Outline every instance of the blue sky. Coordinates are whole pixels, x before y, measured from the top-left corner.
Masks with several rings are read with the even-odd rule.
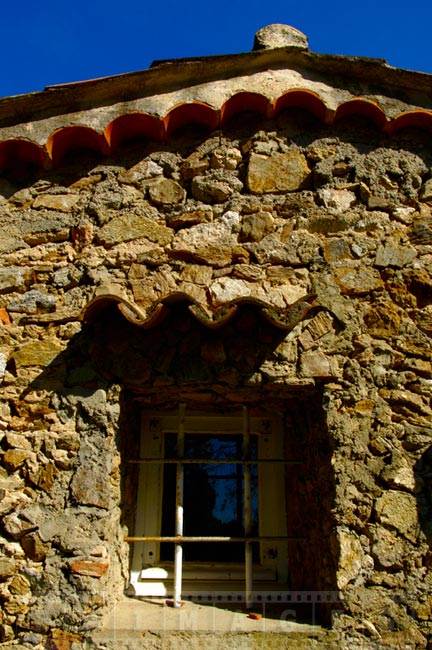
[[[61,0],[23,0],[19,2],[6,0],[2,9],[2,33],[0,41],[0,97],[41,90],[46,86],[133,71],[147,68],[153,60],[171,58],[234,53],[251,50],[254,33],[263,26],[272,23],[290,24],[308,35],[310,48],[314,52],[384,58],[393,66],[432,73],[432,46],[431,42],[432,0],[419,0],[411,5],[402,4],[399,0],[363,0],[359,2],[314,0],[218,0],[158,1],[138,0],[76,0],[72,3]]]

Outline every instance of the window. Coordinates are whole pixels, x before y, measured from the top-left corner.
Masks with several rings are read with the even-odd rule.
[[[182,596],[212,598],[220,591],[247,594],[253,588],[254,592],[287,589],[288,569],[284,446],[281,416],[244,408],[236,413],[225,414],[191,411],[180,405],[178,412],[144,414],[142,427],[139,472],[135,536],[129,539],[134,543],[130,587],[131,594],[142,596],[176,596],[176,573],[179,569],[178,555],[182,554],[179,567]],[[182,508],[182,527],[178,527],[178,505]],[[179,529],[182,543],[178,543]]]

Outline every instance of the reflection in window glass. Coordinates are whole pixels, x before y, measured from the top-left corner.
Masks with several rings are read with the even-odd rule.
[[[243,497],[244,492],[243,469],[241,464],[224,464],[201,463],[184,465],[184,535],[189,536],[244,536]],[[243,454],[243,436],[220,434],[215,435],[197,434],[185,434],[185,458],[218,460],[241,459]],[[244,543],[209,543],[205,542],[184,544],[184,559],[191,561],[205,561],[244,562]],[[162,535],[170,536],[174,534],[175,509],[175,487],[176,465],[165,465],[164,472],[162,527]],[[258,473],[256,465],[251,465],[252,501],[252,535],[258,535]],[[176,442],[178,437],[174,434],[165,434],[165,458],[175,458],[177,454]],[[173,544],[161,544],[161,560],[173,560]],[[251,436],[250,445],[250,459],[257,459],[257,436]]]

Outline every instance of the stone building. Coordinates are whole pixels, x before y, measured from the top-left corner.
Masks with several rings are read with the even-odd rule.
[[[183,648],[204,643],[215,648],[432,648],[432,427],[431,423],[432,249],[432,80],[429,75],[392,68],[383,61],[311,53],[305,36],[284,25],[261,29],[249,54],[158,62],[146,71],[46,89],[42,92],[0,100],[0,372],[0,600],[0,639],[5,648]],[[183,608],[157,607],[175,622],[193,614],[236,615],[240,627],[174,630],[152,624],[155,609],[135,596],[173,597],[173,548],[182,549]],[[175,508],[183,478],[184,537],[212,537],[212,541],[173,543]],[[137,616],[133,626],[114,616],[120,608]],[[247,619],[245,604],[264,618]]]

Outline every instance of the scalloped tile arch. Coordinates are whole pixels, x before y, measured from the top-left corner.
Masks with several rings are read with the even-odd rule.
[[[377,102],[364,98],[354,98],[338,105],[335,111],[330,109],[319,95],[313,91],[301,89],[291,89],[272,101],[260,93],[239,92],[233,95],[217,109],[203,102],[184,102],[173,107],[162,117],[143,112],[126,113],[112,120],[101,133],[86,125],[68,125],[55,130],[49,136],[44,146],[26,138],[10,138],[0,143],[0,173],[12,166],[27,164],[42,169],[60,166],[63,159],[68,153],[81,149],[89,149],[105,156],[116,150],[123,143],[138,137],[143,137],[158,141],[167,141],[176,130],[184,126],[194,124],[202,126],[210,131],[224,127],[231,118],[240,113],[250,111],[272,118],[288,108],[299,107],[308,111],[324,123],[331,126],[347,116],[362,116],[386,133],[391,135],[405,128],[413,127],[432,132],[432,111],[421,109],[402,112],[390,120]]]

